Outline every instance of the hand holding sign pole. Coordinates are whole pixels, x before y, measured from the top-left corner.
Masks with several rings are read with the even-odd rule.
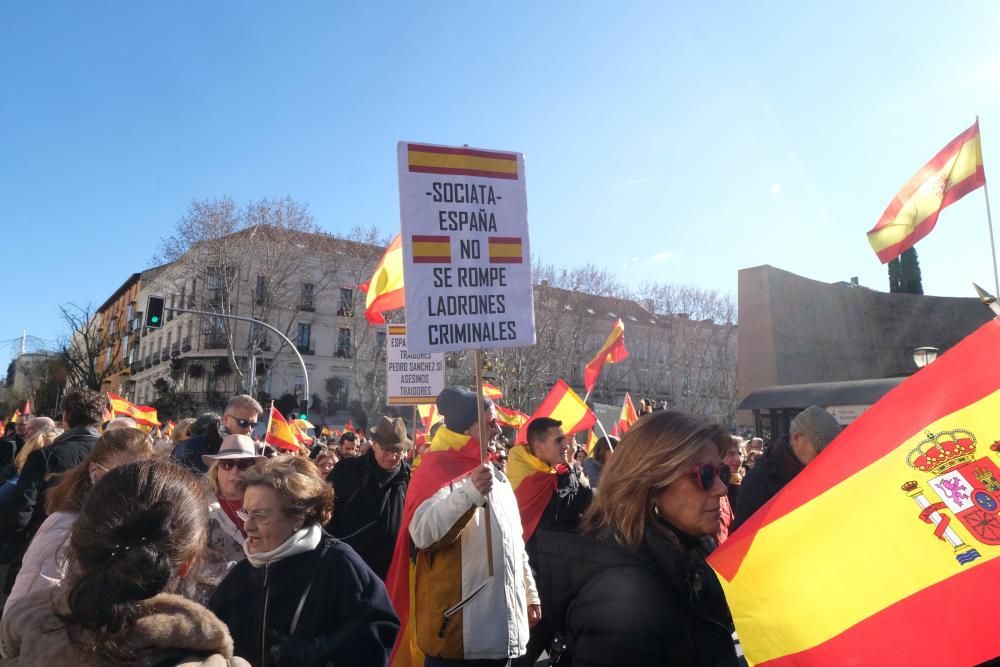
[[[483,397],[482,350],[531,345],[535,344],[535,330],[523,157],[520,153],[400,142],[398,146],[399,181],[408,349],[414,353],[475,350],[476,392]],[[479,409],[481,460],[487,462],[490,433],[483,408]],[[487,521],[487,538],[491,539]]]

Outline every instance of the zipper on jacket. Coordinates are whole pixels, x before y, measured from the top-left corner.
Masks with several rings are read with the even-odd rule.
[[[455,605],[444,611],[442,624],[438,634],[439,638],[443,638],[447,627],[454,616],[477,597],[491,582],[487,581],[465,598]]]
[[[269,597],[268,577],[270,564],[265,564],[264,568],[264,599],[261,626],[261,665],[267,664],[266,638],[267,616]]]

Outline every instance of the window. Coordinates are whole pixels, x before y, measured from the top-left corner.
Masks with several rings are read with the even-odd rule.
[[[299,323],[296,340],[296,345],[300,351],[310,349],[311,337],[311,324]]]
[[[197,278],[192,278],[190,300],[188,305],[193,308],[196,304],[197,282]]]
[[[183,345],[186,349],[182,351],[187,351],[191,349],[193,328],[193,320],[189,319],[187,323],[187,333],[185,339],[184,337]]]
[[[301,284],[299,304],[299,308],[312,310],[314,307],[314,284],[306,282]]]
[[[376,334],[376,354],[385,354],[386,338],[386,333],[383,331],[377,331]]]
[[[108,333],[110,337],[116,336],[117,332],[117,318],[111,318],[109,325]]]
[[[349,288],[340,288],[340,302],[337,314],[341,316],[353,317],[353,310],[354,306],[353,299],[353,290]]]
[[[166,316],[166,321],[170,322],[174,318],[174,314],[173,310],[176,306],[176,297],[175,293],[170,295],[169,305],[167,309]]]
[[[134,302],[129,302],[127,308],[127,314],[126,318],[129,322],[133,319],[134,311],[134,306],[135,306]]]
[[[255,292],[255,305],[264,305],[267,303],[269,287],[269,278],[260,274],[257,278]]]
[[[112,347],[109,346],[106,350],[105,366],[106,368],[110,367],[111,363],[112,355]]]
[[[183,308],[187,308],[188,306],[186,302],[186,281],[181,283],[180,300],[179,307]]]
[[[351,358],[351,330],[348,328],[338,328],[338,340],[336,354],[337,357],[347,358]]]
[[[122,354],[123,360],[130,361],[129,348],[129,337],[127,334],[122,337]]]

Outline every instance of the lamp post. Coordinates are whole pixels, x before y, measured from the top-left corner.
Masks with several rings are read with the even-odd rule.
[[[918,368],[922,368],[935,361],[939,353],[939,349],[935,347],[920,347],[913,350],[913,358],[914,362]]]

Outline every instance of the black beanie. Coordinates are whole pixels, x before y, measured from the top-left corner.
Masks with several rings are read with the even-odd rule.
[[[478,421],[478,410],[475,392],[463,386],[452,386],[446,388],[437,396],[436,403],[438,410],[444,417],[446,427],[450,430],[457,433],[463,433]],[[483,406],[488,408],[494,404],[490,398],[483,398]]]

